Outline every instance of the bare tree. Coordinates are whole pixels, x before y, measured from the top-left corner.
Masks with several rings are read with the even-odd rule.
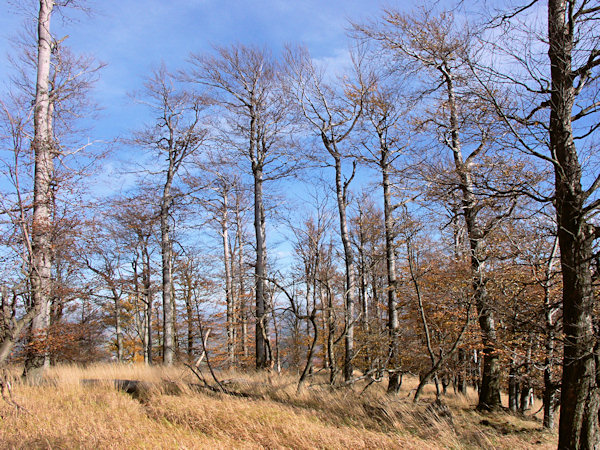
[[[342,162],[345,156],[340,144],[350,136],[362,113],[365,95],[368,89],[367,83],[363,77],[361,65],[362,61],[361,55],[353,55],[354,84],[341,76],[338,80],[338,86],[327,83],[324,72],[315,67],[308,51],[303,48],[290,49],[286,52],[287,78],[287,89],[300,114],[312,132],[321,142],[328,155],[333,161],[331,165],[335,171],[335,187],[339,214],[340,234],[344,250],[346,280],[345,295],[345,318],[346,322],[344,376],[346,381],[350,381],[353,377],[354,341],[354,331],[356,296],[356,280],[354,254],[348,229],[346,209],[348,204],[349,186],[355,174],[357,161],[353,161],[352,173],[344,180]]]
[[[115,199],[110,205],[111,209],[109,214],[115,221],[115,244],[127,251],[131,267],[130,291],[133,295],[135,306],[134,317],[138,334],[142,343],[145,364],[153,364],[153,337],[152,324],[153,300],[156,289],[152,279],[153,253],[152,238],[155,236],[158,218],[152,202],[147,196],[138,194]]]
[[[267,270],[266,222],[264,200],[264,183],[281,177],[289,173],[291,169],[284,155],[289,147],[284,141],[286,129],[289,125],[288,116],[278,84],[278,67],[273,58],[266,50],[240,45],[227,48],[217,48],[215,56],[192,55],[191,60],[192,67],[186,78],[211,89],[215,102],[229,112],[224,125],[223,143],[243,157],[250,165],[254,191],[254,227],[256,243],[255,283],[256,343],[256,367],[260,369],[270,368],[272,364],[269,341],[268,310],[268,301],[265,289]]]
[[[224,286],[226,310],[227,358],[230,365],[236,363],[236,351],[237,329],[240,306],[240,297],[235,295],[234,288],[235,258],[238,247],[238,236],[234,235],[232,240],[231,232],[234,225],[232,216],[236,213],[233,204],[236,189],[240,189],[240,178],[231,171],[231,164],[223,155],[212,152],[207,155],[207,161],[199,163],[202,174],[198,177],[192,177],[187,181],[194,186],[205,185],[205,188],[197,200],[210,214],[210,221],[215,227],[221,238],[224,275]]]
[[[23,235],[28,244],[29,281],[31,292],[28,308],[36,310],[31,324],[30,343],[25,363],[24,375],[35,377],[50,363],[44,347],[44,341],[50,322],[50,309],[52,290],[52,240],[54,211],[57,187],[62,180],[55,162],[59,161],[59,166],[64,165],[61,158],[77,153],[84,148],[69,148],[67,135],[74,131],[74,124],[82,111],[90,106],[86,94],[96,79],[95,73],[103,66],[88,58],[75,56],[62,44],[65,38],[56,41],[50,31],[50,22],[53,10],[80,5],[73,1],[54,2],[45,0],[39,2],[39,7],[35,21],[37,32],[35,36],[36,50],[30,49],[29,43],[23,43],[16,68],[18,75],[13,78],[13,84],[25,93],[36,97],[32,103],[33,131],[27,134],[27,140],[32,137],[31,146],[34,155],[33,200],[31,205],[21,205],[33,211],[26,225],[20,217],[21,227],[27,226],[31,229]],[[24,192],[18,192],[19,204],[28,197]],[[35,74],[35,81],[29,78],[30,68]],[[31,92],[35,82],[35,95]],[[24,189],[19,183],[17,189]]]
[[[100,280],[95,285],[97,290],[95,295],[112,302],[112,310],[114,323],[118,362],[122,362],[124,358],[124,349],[122,319],[122,298],[125,293],[126,285],[123,273],[123,259],[126,254],[125,249],[121,246],[113,223],[109,223],[111,215],[107,215],[109,220],[104,223],[90,223],[87,239],[82,239],[86,246],[85,252],[81,256],[86,266]]]
[[[506,174],[511,165],[501,158],[493,158],[492,153],[495,137],[499,132],[491,111],[479,99],[479,95],[472,87],[475,83],[474,77],[469,77],[469,59],[474,41],[472,33],[456,24],[452,13],[436,15],[430,10],[422,9],[411,15],[392,10],[385,11],[383,21],[366,26],[356,25],[357,34],[376,40],[385,51],[389,51],[399,67],[406,71],[417,70],[426,75],[434,83],[427,83],[421,92],[421,98],[433,98],[434,102],[418,121],[423,130],[429,127],[452,154],[452,170],[443,169],[431,162],[423,162],[421,174],[430,179],[447,201],[457,201],[456,211],[464,217],[469,243],[473,293],[477,307],[484,351],[482,381],[478,409],[495,409],[500,407],[500,363],[497,348],[497,317],[486,288],[487,280],[485,239],[503,219],[512,214],[516,201],[514,196],[498,195],[497,185],[502,186],[514,175],[491,178],[492,172],[486,167],[496,167],[497,174]]]
[[[7,286],[10,278],[7,273],[3,277],[5,281],[2,286],[2,308],[0,319],[2,321],[0,337],[0,366],[5,363],[18,339],[21,332],[39,311],[31,307],[25,314],[19,315],[19,310],[31,304],[28,280],[22,275],[27,274],[32,247],[30,231],[31,198],[27,194],[25,185],[31,182],[28,171],[23,169],[28,167],[28,160],[22,156],[27,153],[29,116],[30,112],[26,99],[12,95],[6,102],[2,102],[2,129],[3,146],[8,149],[6,158],[2,158],[2,173],[11,186],[13,192],[3,192],[0,196],[0,206],[2,210],[2,245],[12,250],[13,257],[12,264],[5,263],[4,268],[5,272],[11,264],[20,276],[11,283],[11,289]]]
[[[54,1],[44,0],[39,2],[37,72],[34,117],[34,138],[32,146],[35,154],[34,198],[33,205],[31,271],[30,279],[32,294],[32,307],[37,311],[31,323],[32,334],[41,332],[49,327],[49,314],[48,310],[51,287],[51,244],[50,240],[53,199],[51,182],[53,177],[54,166],[53,159],[54,139],[52,129],[53,107],[50,97],[50,63],[53,39],[50,33],[50,22]],[[35,376],[36,369],[49,365],[49,360],[42,352],[28,355],[25,366],[25,375]]]
[[[522,151],[549,165],[554,171],[553,193],[539,200],[552,201],[555,206],[563,285],[563,304],[564,348],[559,431],[559,448],[594,448],[599,445],[600,435],[597,413],[600,409],[598,343],[598,325],[594,310],[595,301],[591,265],[594,254],[594,243],[600,236],[595,220],[600,204],[597,190],[600,185],[600,175],[592,175],[589,181],[585,175],[592,148],[596,145],[600,104],[598,100],[598,69],[600,65],[597,24],[600,19],[600,6],[595,2],[584,0],[550,0],[543,2],[534,0],[525,4],[512,4],[491,21],[492,32],[499,37],[497,45],[488,47],[514,65],[477,67],[478,78],[500,117],[511,131]],[[541,11],[544,2],[546,6],[545,29],[535,29],[535,22],[527,20],[528,14]]]
[[[401,102],[401,93],[384,78],[380,78],[369,94],[365,109],[365,117],[374,133],[374,139],[364,142],[365,154],[364,159],[380,171],[384,210],[385,253],[387,277],[387,291],[388,327],[390,339],[389,357],[391,365],[389,372],[388,394],[398,393],[400,386],[400,372],[398,368],[399,342],[398,337],[399,325],[397,299],[396,248],[395,240],[397,233],[394,212],[399,205],[393,203],[393,186],[391,178],[395,171],[394,163],[401,155],[403,149],[407,146],[406,139],[407,133],[403,133],[402,122],[407,114],[406,108]]]
[[[306,320],[306,333],[308,337],[313,336],[307,344],[307,360],[299,380],[297,392],[301,391],[304,384],[313,370],[317,343],[319,339],[318,313],[325,310],[326,306],[323,301],[326,297],[324,284],[328,281],[321,279],[327,257],[327,247],[326,238],[332,223],[332,213],[327,207],[327,198],[320,199],[316,193],[313,197],[315,204],[315,212],[300,226],[294,225],[290,219],[288,223],[294,234],[295,238],[294,250],[299,261],[299,268],[300,276],[305,286],[304,294],[305,298],[304,314],[295,291],[291,292],[276,284],[286,296],[290,302],[290,310],[295,318],[294,325],[295,334],[299,334],[298,320]]]
[[[140,100],[147,104],[158,119],[156,123],[146,127],[135,135],[134,143],[157,152],[159,156],[167,159],[167,168],[159,168],[164,175],[159,211],[161,238],[163,317],[163,361],[165,365],[173,364],[175,341],[174,322],[175,324],[173,283],[172,279],[173,267],[173,256],[171,230],[172,210],[176,196],[174,192],[176,179],[179,171],[186,160],[201,148],[207,133],[202,126],[202,113],[205,103],[203,99],[178,87],[173,77],[163,65],[146,81]]]

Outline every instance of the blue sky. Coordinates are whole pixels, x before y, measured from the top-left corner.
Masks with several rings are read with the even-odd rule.
[[[51,28],[56,37],[70,36],[65,43],[78,53],[90,54],[106,64],[94,94],[103,109],[100,119],[96,121],[93,139],[106,139],[123,134],[139,126],[138,115],[127,94],[140,86],[142,78],[163,61],[171,71],[182,67],[190,52],[210,51],[211,44],[224,45],[239,43],[269,46],[276,53],[286,43],[295,42],[305,43],[315,58],[330,60],[333,64],[344,57],[347,47],[346,30],[349,19],[361,21],[380,13],[382,5],[395,4],[378,0],[343,0],[329,1],[307,0],[158,0],[87,0],[92,12],[90,16],[71,10],[66,11],[67,21],[54,14]],[[36,15],[37,2],[31,0],[5,1],[8,13],[0,15],[0,52],[3,58],[10,49],[9,41],[22,26],[25,14]],[[0,67],[0,82],[6,83],[8,68],[3,63]],[[398,2],[404,6],[410,2]]]
[[[330,67],[347,59],[348,40],[346,36],[349,20],[362,21],[378,16],[384,6],[408,8],[414,1],[364,0],[161,0],[80,0],[91,9],[91,16],[72,9],[65,10],[64,18],[55,12],[52,19],[51,30],[57,39],[69,35],[65,42],[75,53],[89,55],[106,64],[93,93],[93,97],[102,109],[99,116],[89,125],[89,135],[84,140],[107,142],[129,135],[146,121],[147,114],[143,106],[134,103],[128,95],[141,87],[144,77],[163,61],[169,70],[175,71],[185,66],[189,53],[210,52],[212,45],[251,44],[269,47],[275,55],[286,43],[301,43],[307,46],[314,58],[327,61]],[[0,14],[0,54],[3,60],[12,49],[10,42],[23,27],[24,20],[36,17],[38,2],[34,0],[4,0],[6,14]],[[95,190],[113,189],[116,176],[126,189],[133,182],[134,176],[123,175],[123,166],[139,158],[136,150],[119,144],[111,158],[103,161],[101,171],[105,180]],[[6,64],[0,64],[0,91],[7,87],[10,67]]]
[[[348,40],[346,36],[349,20],[363,21],[380,15],[382,6],[408,7],[414,1],[364,0],[86,0],[92,12],[90,16],[76,10],[65,10],[65,19],[55,13],[52,18],[51,31],[59,39],[67,35],[65,42],[75,53],[90,55],[107,64],[100,74],[93,96],[102,109],[98,118],[94,120],[85,140],[108,142],[119,137],[126,137],[146,121],[147,114],[143,106],[135,104],[127,94],[141,87],[144,77],[163,61],[169,69],[174,71],[185,66],[186,60],[191,52],[200,53],[211,51],[211,45],[251,44],[269,47],[276,55],[286,43],[301,43],[307,46],[314,58],[327,61],[331,65],[347,60]],[[140,160],[138,150],[119,143],[115,147],[111,157],[100,162],[99,174],[92,186],[97,195],[114,193],[132,186],[136,177],[134,173],[124,174],[123,170],[134,171],[131,162]],[[12,51],[10,42],[23,27],[23,22],[36,17],[38,4],[36,0],[4,0],[5,10],[0,16],[0,54],[3,62],[0,66],[0,91],[6,91],[10,68],[4,61],[7,54]]]

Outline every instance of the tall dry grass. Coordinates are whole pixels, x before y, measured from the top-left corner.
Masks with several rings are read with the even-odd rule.
[[[220,374],[230,389],[253,394],[251,398],[241,398],[223,394],[195,391],[184,386],[197,381],[187,368],[146,367],[142,365],[97,365],[92,367],[61,366],[48,371],[45,385],[31,386],[17,382],[13,385],[14,398],[26,411],[20,411],[0,400],[0,448],[7,448],[281,448],[307,449],[318,448],[345,449],[376,448],[423,449],[454,448],[554,448],[556,440],[554,434],[541,431],[541,424],[529,419],[520,419],[507,414],[482,415],[474,411],[475,395],[457,396],[450,394],[444,399],[451,411],[450,419],[429,406],[433,397],[432,387],[427,388],[422,402],[415,405],[407,395],[416,387],[416,380],[407,379],[400,394],[392,399],[385,394],[383,385],[373,385],[361,396],[362,385],[354,390],[331,390],[316,378],[315,385],[296,395],[296,378],[289,376],[225,372]],[[170,395],[157,388],[140,400],[116,390],[110,382],[91,385],[82,385],[83,379],[136,379],[158,386],[165,381],[183,386],[179,395]]]

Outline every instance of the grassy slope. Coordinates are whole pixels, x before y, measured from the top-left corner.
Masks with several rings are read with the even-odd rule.
[[[47,377],[54,382],[44,386],[28,386],[16,383],[13,388],[15,400],[28,410],[19,412],[0,399],[0,448],[306,448],[339,448],[348,449],[371,448],[433,449],[442,448],[556,448],[556,435],[542,431],[540,422],[521,419],[506,414],[482,415],[473,410],[475,396],[459,397],[449,394],[445,399],[452,412],[452,426],[426,409],[432,398],[429,390],[422,403],[414,405],[407,396],[416,383],[412,380],[405,381],[401,394],[395,399],[386,398],[381,385],[373,386],[363,395],[345,390],[331,392],[324,387],[314,387],[299,395],[295,394],[294,377],[272,375],[268,381],[265,375],[222,374],[223,378],[242,380],[234,388],[257,394],[256,399],[236,398],[219,394],[205,394],[185,391],[180,395],[167,395],[157,391],[138,401],[108,385],[82,386],[78,380],[85,378],[108,379],[135,379],[156,382],[166,380],[183,383],[195,381],[186,369],[177,368],[171,369],[103,365],[89,368],[63,367],[52,369]]]

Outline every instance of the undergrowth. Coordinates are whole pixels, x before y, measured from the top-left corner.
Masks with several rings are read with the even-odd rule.
[[[503,412],[484,415],[475,411],[476,395],[472,392],[466,396],[449,393],[442,399],[446,409],[433,408],[433,387],[426,390],[421,402],[414,404],[409,396],[418,380],[406,378],[399,395],[392,397],[387,396],[383,385],[374,385],[361,394],[363,384],[350,389],[331,389],[317,377],[301,394],[296,394],[296,378],[289,375],[223,372],[218,375],[229,390],[246,394],[243,398],[199,388],[197,378],[185,367],[164,368],[139,365],[98,365],[89,367],[63,366],[50,369],[41,385],[33,386],[22,383],[14,373],[13,398],[22,409],[0,400],[0,448],[186,448],[287,448],[302,449],[325,448],[338,449],[383,448],[413,449],[530,448],[555,448],[556,434],[543,431],[539,419],[531,416],[519,417]],[[153,387],[141,398],[135,398],[113,387],[115,379],[140,380]],[[96,380],[92,385],[81,380]]]

